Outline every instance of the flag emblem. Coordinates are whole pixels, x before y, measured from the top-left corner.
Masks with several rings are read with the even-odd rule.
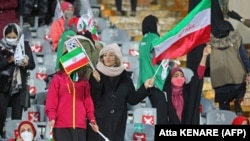
[[[76,48],[64,55],[60,58],[60,61],[66,73],[69,74],[81,67],[82,67],[88,64],[89,62],[89,60],[83,49],[80,47],[78,47]]]

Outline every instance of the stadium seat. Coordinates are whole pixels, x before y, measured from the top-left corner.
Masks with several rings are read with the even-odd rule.
[[[102,42],[110,44],[108,43],[116,43],[120,45],[120,46],[125,42],[130,41],[130,37],[126,30],[114,28],[107,28],[105,29],[101,32],[101,33],[100,37],[102,41]]]
[[[15,138],[15,133],[17,130],[19,123],[20,123],[24,120],[10,120],[6,122],[5,125],[6,128],[4,129],[6,129],[5,136],[6,139],[11,139]],[[35,133],[37,133],[35,137],[35,140],[39,141],[43,141],[43,138],[42,140],[41,135],[39,131],[38,127],[36,123],[32,122],[37,132]]]
[[[154,141],[154,134],[155,134],[154,130],[154,126],[148,124],[134,123],[127,123],[126,126],[126,128],[124,140],[127,141]]]
[[[231,125],[233,120],[237,115],[236,116],[235,112],[227,110],[222,110],[216,109],[218,110],[212,110],[208,112],[207,111],[206,120],[205,124],[208,125]]]
[[[133,120],[134,119],[133,123],[140,123],[154,125],[157,123],[157,113],[156,108],[138,108],[134,110],[134,116]]]
[[[139,56],[139,42],[133,41],[127,41],[129,42],[124,42],[121,47],[122,54],[124,55]]]

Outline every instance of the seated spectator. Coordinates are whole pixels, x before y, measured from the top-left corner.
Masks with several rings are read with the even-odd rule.
[[[18,136],[16,140],[17,141],[34,141],[34,140],[36,136],[36,130],[33,124],[34,123],[32,123],[29,121],[24,121],[20,123],[18,127]]]
[[[236,116],[232,122],[232,125],[250,125],[250,122],[248,118],[244,116],[237,116],[237,118]]]

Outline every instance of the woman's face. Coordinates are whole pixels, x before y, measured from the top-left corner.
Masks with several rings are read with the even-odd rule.
[[[17,39],[18,37],[16,33],[15,32],[11,32],[7,34],[5,38],[6,42],[10,45],[16,45],[17,43]]]
[[[20,134],[26,131],[31,132],[34,136],[34,130],[33,132],[32,128],[30,124],[23,124],[20,129]]]
[[[18,37],[17,36],[16,33],[12,31],[13,32],[8,33],[6,36],[6,38],[10,38],[14,39]]]
[[[103,54],[103,61],[104,65],[108,67],[115,66],[116,64],[116,57],[114,53],[112,53],[108,52],[108,53]]]

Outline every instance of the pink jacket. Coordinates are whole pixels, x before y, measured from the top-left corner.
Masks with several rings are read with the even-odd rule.
[[[60,38],[62,34],[65,29],[64,24],[65,24],[65,20],[62,18],[60,18],[58,19],[53,22],[52,22],[50,30],[50,35],[49,35],[51,39],[52,43],[52,48],[53,46],[52,50],[55,51],[57,48],[58,43]]]
[[[95,120],[94,111],[94,107],[92,99],[90,93],[90,88],[89,83],[87,79],[83,79],[79,80],[76,82],[72,82],[70,78],[66,73],[59,71],[53,77],[49,86],[48,92],[47,94],[45,111],[47,116],[48,116],[49,120],[51,120],[55,119],[55,123],[54,127],[57,128],[85,128],[85,130],[87,126],[86,123],[86,117],[90,120]]]

